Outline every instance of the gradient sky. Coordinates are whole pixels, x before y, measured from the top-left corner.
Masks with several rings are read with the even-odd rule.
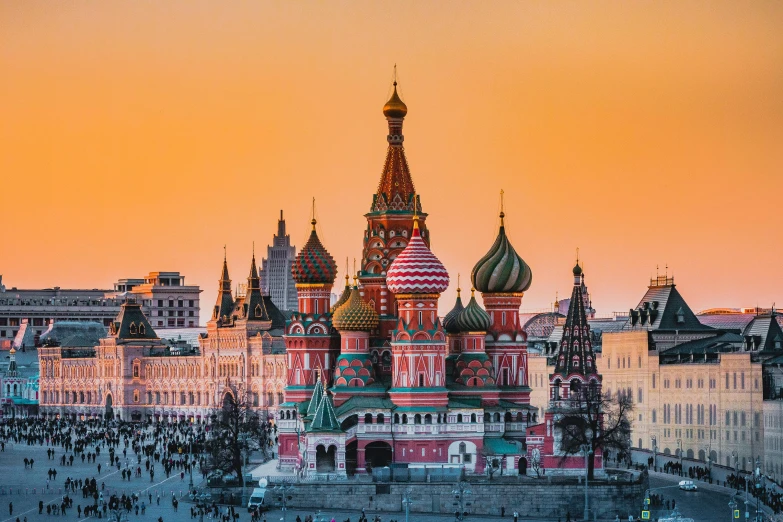
[[[225,243],[233,281],[247,277],[253,240],[260,256],[274,233],[279,210],[283,208],[297,248],[307,239],[311,197],[316,196],[321,240],[342,266],[344,257],[360,257],[365,219],[384,161],[387,128],[380,109],[390,93],[393,63],[397,63],[402,97],[410,108],[404,127],[409,164],[431,229],[433,250],[452,273],[453,283],[440,303],[442,314],[452,306],[457,272],[466,276],[496,235],[499,190],[505,189],[508,234],[517,250],[533,268],[533,283],[522,304],[525,310],[550,307],[556,293],[569,295],[575,248],[579,246],[590,291],[599,315],[635,307],[657,265],[667,265],[692,308],[783,304],[781,204],[783,184],[783,2],[111,2],[38,2],[24,0],[0,2],[0,185],[4,199],[0,272],[7,287],[110,287],[116,278],[141,276],[152,270],[178,270],[203,289],[202,319],[214,301]]]

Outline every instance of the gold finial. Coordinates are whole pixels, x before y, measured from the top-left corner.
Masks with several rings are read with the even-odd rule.
[[[461,290],[460,285],[460,281],[461,275],[462,274],[458,273],[458,285],[456,290],[459,298]]]
[[[252,243],[252,255],[253,259],[255,258],[254,249],[254,240]]]
[[[471,298],[474,298],[475,290],[475,288],[473,287],[471,287]]]
[[[579,265],[579,247],[577,247],[576,250],[576,264]]]
[[[356,258],[353,259],[354,267],[354,273],[353,277],[354,283],[354,287],[357,287],[358,289],[358,282],[357,284],[358,277],[356,274]]]
[[[345,273],[346,287],[349,283],[349,269],[348,256],[346,256],[346,275]]]
[[[396,86],[397,84],[397,76],[396,63],[394,64],[393,81],[393,85]]]
[[[504,226],[504,219],[505,215],[504,210],[504,191],[502,188],[500,192],[500,196],[501,210],[499,216],[501,220],[501,227]]]
[[[665,276],[668,280],[668,262],[665,266]]]
[[[224,244],[224,264],[227,260],[227,257],[226,244]]]
[[[311,220],[312,230],[315,231],[315,227],[317,222],[315,218],[315,199],[313,196],[312,203],[312,218]]]

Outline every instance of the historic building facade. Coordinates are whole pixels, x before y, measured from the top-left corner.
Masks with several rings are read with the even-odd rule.
[[[281,310],[297,310],[297,296],[295,284],[292,276],[291,267],[294,261],[296,253],[295,246],[291,245],[290,235],[286,233],[286,224],[281,209],[277,232],[273,237],[272,244],[267,247],[267,256],[262,258],[260,274],[261,288],[263,293],[271,297],[273,303]]]
[[[281,465],[311,474],[330,473],[349,475],[387,466],[415,468],[464,469],[469,473],[483,472],[488,465],[507,473],[527,473],[527,459],[523,444],[526,427],[539,421],[531,409],[526,337],[518,316],[523,294],[531,284],[531,270],[513,248],[505,232],[502,212],[497,240],[473,268],[471,299],[465,307],[460,297],[441,323],[437,301],[450,282],[447,270],[430,249],[430,234],[419,196],[415,192],[403,145],[403,122],[408,110],[395,91],[382,111],[388,123],[388,148],[379,186],[372,199],[363,238],[361,266],[352,286],[347,277],[342,296],[330,310],[328,300],[336,275],[336,264],[318,238],[314,219],[311,237],[298,255],[292,269],[299,297],[299,309],[286,324],[285,340],[288,362],[286,398],[278,417]],[[486,311],[476,302],[475,291],[481,292]]]
[[[52,338],[37,350],[40,363],[40,410],[43,415],[68,415],[78,418],[112,415],[126,420],[195,421],[207,420],[211,411],[221,406],[227,394],[268,412],[282,402],[285,383],[285,358],[282,334],[286,318],[261,291],[256,263],[253,257],[244,295],[233,296],[227,263],[224,258],[217,301],[207,325],[207,333],[199,339],[198,350],[186,344],[172,344],[159,339],[139,304],[132,300],[122,303],[119,315],[110,325],[108,337],[97,339]]]

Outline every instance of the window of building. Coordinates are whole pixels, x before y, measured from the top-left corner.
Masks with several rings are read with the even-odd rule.
[[[733,389],[737,389],[737,374],[735,371],[733,374]]]
[[[192,308],[192,307],[196,306],[194,304],[194,300],[189,300],[188,302],[188,306]]]
[[[136,403],[138,403],[140,399],[139,392],[139,390],[134,390],[133,395],[133,401]]]
[[[179,307],[183,307],[184,303],[183,300],[178,300],[177,302],[177,306]]]

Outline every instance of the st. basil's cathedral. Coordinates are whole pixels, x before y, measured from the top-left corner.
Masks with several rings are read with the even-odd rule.
[[[430,230],[405,157],[403,128],[408,106],[399,98],[395,81],[393,94],[382,109],[389,128],[387,153],[377,192],[373,195],[364,235],[361,266],[351,285],[348,276],[341,298],[329,309],[329,298],[337,273],[336,263],[319,239],[315,227],[292,267],[300,308],[285,325],[287,380],[285,399],[278,413],[280,465],[302,473],[351,475],[382,467],[451,467],[482,474],[488,464],[508,473],[527,474],[533,458],[537,467],[574,472],[585,467],[583,457],[563,455],[555,420],[567,410],[568,393],[581,386],[600,386],[584,306],[571,306],[556,369],[550,380],[550,411],[542,424],[530,402],[526,335],[518,318],[522,299],[532,280],[532,271],[507,238],[502,209],[497,239],[472,269],[470,299],[464,306],[459,287],[457,301],[441,322],[437,302],[450,283],[449,273],[430,248]],[[582,304],[581,284],[575,284],[571,303]],[[594,460],[598,473],[603,467],[599,451]],[[480,292],[486,310],[476,300],[475,292]]]
[[[79,418],[113,417],[136,422],[208,422],[211,413],[231,396],[273,416],[279,431],[279,466],[307,475],[330,474],[346,476],[388,467],[464,469],[468,473],[484,473],[488,464],[505,474],[538,471],[573,473],[585,468],[583,457],[563,454],[557,421],[573,411],[574,400],[584,389],[600,393],[601,379],[595,366],[579,264],[574,269],[574,286],[555,369],[549,380],[549,408],[542,421],[530,403],[527,337],[518,315],[523,296],[532,283],[532,270],[516,252],[506,234],[502,209],[496,240],[472,268],[470,298],[464,306],[459,287],[457,301],[441,321],[437,302],[450,283],[449,273],[430,248],[430,230],[405,157],[403,127],[408,108],[398,96],[395,81],[393,94],[382,109],[388,123],[388,147],[381,179],[366,216],[361,265],[352,282],[347,277],[341,298],[330,308],[330,298],[338,266],[317,235],[315,218],[310,236],[291,267],[298,298],[298,311],[289,317],[264,294],[254,256],[244,292],[234,295],[225,256],[219,281],[217,301],[196,350],[171,345],[160,339],[136,301],[124,303],[106,338],[87,338],[85,330],[73,335],[65,326],[38,350],[40,373],[40,415]],[[597,474],[604,468],[599,450],[593,463]],[[480,292],[485,310],[478,303],[474,292]]]

